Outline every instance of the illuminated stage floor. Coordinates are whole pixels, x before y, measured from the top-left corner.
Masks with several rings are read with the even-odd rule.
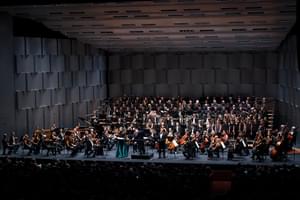
[[[132,158],[132,155],[136,155],[137,158],[139,154],[133,154],[131,146],[130,148],[128,157],[124,158],[116,158],[116,148],[113,148],[113,150],[109,151],[104,150],[104,155],[100,155],[93,157],[86,157],[83,152],[78,152],[75,156],[71,157],[69,152],[65,150],[62,151],[61,154],[54,155],[50,154],[48,157],[46,149],[41,153],[37,155],[27,155],[28,150],[18,150],[17,154],[7,155],[0,155],[0,157],[30,158],[39,159],[48,159],[69,160],[94,161],[117,162],[136,162],[159,163],[163,163],[186,164],[196,164],[219,165],[235,165],[239,164],[248,165],[280,165],[284,164],[289,165],[300,165],[300,155],[297,151],[289,153],[286,161],[275,162],[268,156],[265,157],[265,160],[261,161],[252,160],[251,155],[251,149],[249,156],[240,156],[234,155],[234,157],[231,161],[227,159],[227,151],[221,152],[219,158],[215,157],[209,160],[206,153],[202,154],[201,153],[197,153],[195,158],[191,159],[187,159],[180,150],[177,154],[166,153],[166,158],[159,159],[157,150],[148,148],[146,151],[146,156],[152,154],[154,155],[148,159],[138,159]]]

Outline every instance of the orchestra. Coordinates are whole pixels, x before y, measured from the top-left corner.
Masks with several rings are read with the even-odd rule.
[[[14,132],[9,136],[3,136],[2,145],[5,149],[2,153],[6,154],[6,148],[10,154],[16,152],[20,146],[28,151],[28,155],[41,153],[45,148],[47,151],[46,156],[59,154],[65,149],[72,157],[83,151],[86,156],[104,155],[103,151],[116,150],[115,158],[127,158],[132,145],[133,153],[146,154],[146,145],[158,153],[158,158],[166,158],[168,154],[176,154],[180,151],[187,159],[196,158],[197,154],[206,155],[208,159],[220,157],[220,152],[228,151],[239,156],[249,156],[251,147],[252,159],[261,161],[268,153],[273,160],[281,160],[286,157],[286,153],[295,143],[296,134],[295,127],[290,128],[285,125],[278,130],[273,130],[268,128],[266,105],[266,100],[260,100],[256,98],[234,98],[230,97],[226,98],[207,97],[203,99],[152,97],[129,97],[114,98],[102,103],[100,109],[93,111],[89,118],[79,118],[86,126],[77,125],[73,128],[62,128],[53,123],[49,129],[42,129],[38,128],[33,132],[31,138],[29,133],[24,134],[19,144]],[[249,147],[249,141],[253,142]]]

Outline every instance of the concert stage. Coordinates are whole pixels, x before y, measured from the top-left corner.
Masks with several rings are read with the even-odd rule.
[[[261,161],[252,160],[251,155],[245,156],[239,156],[234,154],[233,160],[227,160],[227,151],[221,152],[219,158],[214,157],[214,158],[209,159],[206,153],[202,154],[201,153],[197,153],[195,158],[191,159],[187,159],[181,152],[174,154],[166,153],[166,158],[158,158],[158,152],[154,149],[148,149],[144,155],[140,155],[132,152],[131,146],[130,148],[128,157],[124,158],[116,158],[116,150],[115,148],[110,151],[104,151],[104,155],[101,155],[93,157],[89,157],[85,156],[83,152],[78,152],[75,156],[71,157],[69,152],[65,150],[62,151],[61,154],[47,156],[46,149],[37,155],[27,155],[27,150],[20,149],[16,154],[8,155],[0,155],[0,157],[20,158],[24,158],[58,160],[77,160],[84,161],[111,162],[133,162],[152,163],[185,164],[199,164],[213,166],[233,166],[241,164],[244,165],[265,165],[269,166],[276,165],[300,165],[300,154],[298,148],[295,148],[295,151],[288,152],[287,160],[285,161],[274,162],[269,156],[265,156],[265,160]]]

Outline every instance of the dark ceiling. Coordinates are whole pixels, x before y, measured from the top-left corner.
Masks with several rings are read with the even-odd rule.
[[[280,44],[296,21],[296,0],[214,0],[181,0],[151,1],[129,1],[96,3],[100,1],[89,3],[83,3],[79,0],[70,5],[70,1],[63,1],[56,5],[54,0],[49,6],[47,1],[42,1],[38,4],[17,6],[11,0],[11,6],[0,6],[0,11],[5,11],[14,16],[32,19],[42,23],[51,30],[58,31],[67,36],[109,51],[131,50],[154,51],[217,51],[254,50],[275,50]]]

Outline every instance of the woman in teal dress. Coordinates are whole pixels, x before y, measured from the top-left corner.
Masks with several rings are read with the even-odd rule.
[[[122,127],[120,127],[118,133],[116,135],[117,142],[117,146],[116,157],[119,158],[123,158],[128,157],[128,152],[129,146],[127,140],[128,142],[128,139],[126,133],[126,129]]]

